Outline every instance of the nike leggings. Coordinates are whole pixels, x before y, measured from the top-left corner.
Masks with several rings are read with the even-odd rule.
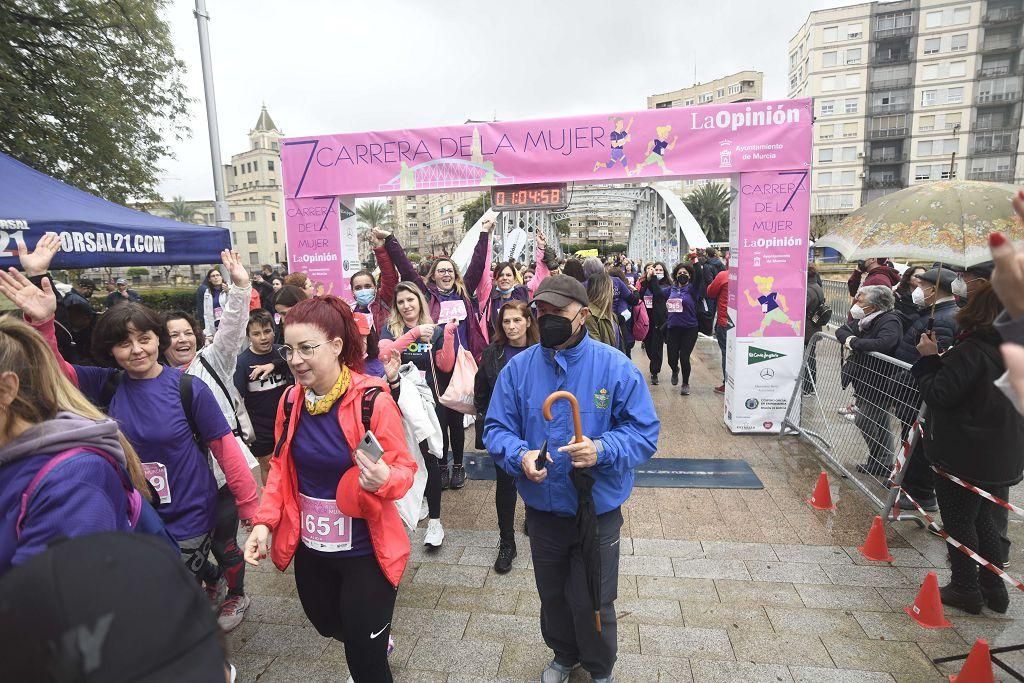
[[[300,542],[295,553],[295,577],[299,599],[308,619],[322,636],[336,639],[344,643],[348,668],[355,683],[391,683],[393,679],[388,662],[387,651],[397,591],[384,576],[374,556],[344,557],[344,553],[329,554],[313,552]]]

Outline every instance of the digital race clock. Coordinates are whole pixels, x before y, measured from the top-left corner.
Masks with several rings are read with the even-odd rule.
[[[493,187],[491,191],[491,206],[496,210],[558,210],[565,209],[568,205],[567,185],[563,183],[552,183],[548,184],[530,184]]]

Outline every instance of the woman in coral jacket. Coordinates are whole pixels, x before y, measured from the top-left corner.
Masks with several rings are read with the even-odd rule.
[[[400,414],[382,379],[363,375],[364,349],[349,305],[331,295],[299,302],[289,312],[285,322],[285,345],[281,351],[297,383],[285,394],[279,407],[275,430],[278,443],[251,535],[245,545],[245,560],[254,566],[269,553],[274,564],[283,571],[294,557],[297,591],[305,613],[320,634],[343,642],[352,679],[359,682],[393,681],[386,655],[397,588],[410,553],[410,544],[394,502],[410,489],[416,466],[407,449]],[[360,447],[367,421],[384,454],[376,461]]]

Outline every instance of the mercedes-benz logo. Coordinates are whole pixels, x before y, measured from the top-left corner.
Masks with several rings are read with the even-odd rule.
[[[760,377],[765,380],[773,378],[775,373],[771,368],[763,368],[760,373]]]

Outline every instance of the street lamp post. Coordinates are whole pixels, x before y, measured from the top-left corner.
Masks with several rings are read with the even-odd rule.
[[[205,0],[195,0],[194,16],[197,22],[205,101],[209,136],[215,196],[215,221],[218,226],[230,230],[229,214],[225,196],[221,154],[219,139],[219,131],[210,54],[208,26],[209,20]]]

